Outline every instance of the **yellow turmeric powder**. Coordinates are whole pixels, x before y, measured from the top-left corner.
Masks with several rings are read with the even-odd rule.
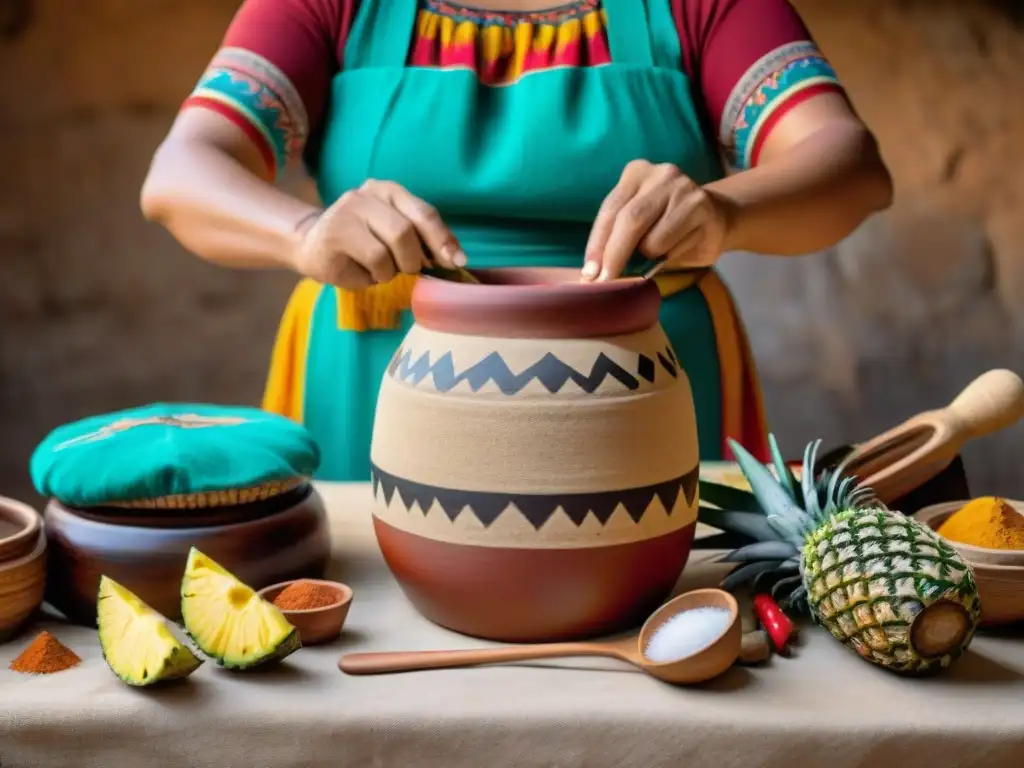
[[[973,500],[946,519],[938,529],[938,534],[953,541],[977,547],[1005,550],[1024,550],[1024,516],[1004,500],[996,497],[981,497]]]

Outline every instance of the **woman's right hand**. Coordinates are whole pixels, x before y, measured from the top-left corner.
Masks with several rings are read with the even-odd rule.
[[[301,242],[292,259],[296,272],[322,283],[354,290],[389,281],[401,273],[414,274],[433,263],[449,268],[465,266],[466,257],[457,240],[432,206],[411,194],[400,185],[389,182],[368,180],[360,188],[346,192],[330,207],[300,224]]]

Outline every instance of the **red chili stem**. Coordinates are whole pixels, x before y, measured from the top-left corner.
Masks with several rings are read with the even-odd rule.
[[[769,594],[760,594],[754,597],[753,604],[754,612],[763,627],[768,634],[776,650],[782,652],[788,644],[796,627],[775,600]]]

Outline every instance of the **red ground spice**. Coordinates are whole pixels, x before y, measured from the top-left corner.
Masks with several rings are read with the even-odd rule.
[[[335,604],[340,600],[337,591],[325,585],[309,581],[297,581],[284,589],[272,601],[274,605],[283,610],[306,610],[320,608]]]
[[[82,660],[78,656],[49,632],[43,630],[17,658],[12,661],[9,667],[12,671],[31,674],[51,674],[69,669],[79,664]]]

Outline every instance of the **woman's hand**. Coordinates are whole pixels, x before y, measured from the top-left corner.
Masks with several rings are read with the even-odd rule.
[[[466,258],[457,240],[432,206],[412,195],[397,183],[369,180],[358,189],[347,192],[321,214],[310,217],[299,225],[301,242],[292,260],[295,271],[322,283],[355,290],[390,281],[400,273],[415,274],[433,261],[447,268],[466,265]]]
[[[727,233],[729,219],[724,203],[685,175],[676,166],[669,164],[655,165],[643,160],[636,160],[627,165],[617,185],[605,199],[597,216],[588,242],[583,277],[587,280],[607,280],[619,277],[635,250],[650,259],[665,258],[669,269],[704,267],[712,265],[721,254]]]

